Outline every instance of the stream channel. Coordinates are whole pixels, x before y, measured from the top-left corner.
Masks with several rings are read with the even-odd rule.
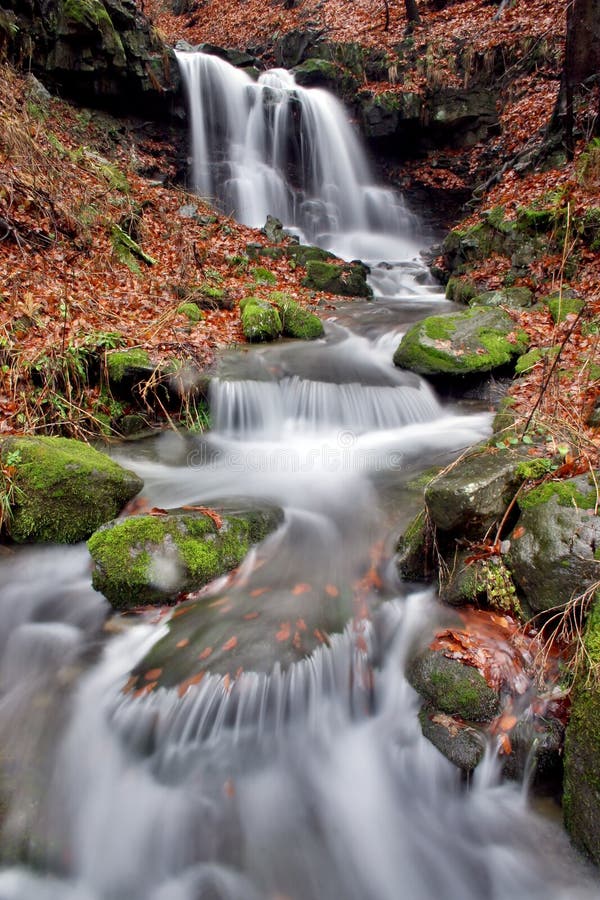
[[[163,688],[137,699],[122,693],[131,669],[166,631],[164,616],[109,618],[106,600],[92,589],[86,546],[21,548],[0,557],[0,721],[5,769],[4,867],[0,872],[0,900],[543,900],[583,900],[599,896],[596,880],[572,850],[560,823],[531,809],[526,786],[502,780],[492,746],[469,783],[422,735],[417,715],[420,701],[402,675],[408,651],[445,616],[432,589],[400,582],[393,563],[394,542],[419,502],[410,480],[491,433],[491,413],[479,403],[442,400],[421,378],[393,367],[392,352],[412,320],[451,309],[418,256],[428,237],[397,195],[374,185],[363,150],[337,101],[323,91],[297,88],[288,73],[265,73],[258,84],[216,58],[188,52],[178,54],[192,106],[194,186],[250,225],[262,226],[271,212],[305,240],[370,263],[374,301],[338,302],[325,320],[325,337],[312,343],[281,342],[224,353],[211,390],[212,430],[199,437],[170,433],[113,449],[114,457],[143,476],[147,502],[160,507],[269,500],[284,509],[284,522],[233,575],[206,590],[202,598],[225,638],[235,633],[243,672],[233,681],[218,668],[185,693]],[[285,644],[272,636],[308,623],[314,645]]]

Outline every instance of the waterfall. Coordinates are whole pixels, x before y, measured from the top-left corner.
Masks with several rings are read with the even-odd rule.
[[[311,243],[334,248],[341,234],[345,235],[345,255],[351,256],[363,237],[374,251],[362,255],[369,259],[390,242],[390,235],[406,234],[415,224],[398,193],[375,185],[365,153],[341,103],[325,90],[303,88],[295,82],[293,75],[282,69],[269,70],[255,82],[248,75],[216,57],[198,52],[178,52],[177,56],[189,104],[191,127],[193,189],[251,227],[262,227],[270,213]],[[398,255],[398,246],[392,250],[391,259]]]

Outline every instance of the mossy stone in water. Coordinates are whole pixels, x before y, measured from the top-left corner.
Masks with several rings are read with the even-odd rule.
[[[517,330],[515,324],[508,314],[501,310],[484,307],[472,307],[464,312],[427,317],[410,328],[402,339],[394,355],[394,364],[423,375],[471,376],[484,374],[507,366],[527,348],[527,336]]]
[[[409,665],[407,672],[407,679],[416,691],[429,702],[431,706],[451,716],[456,715],[467,721],[483,722],[489,721],[498,714],[500,707],[499,695],[489,686],[483,677],[475,668],[463,664],[457,660],[448,658],[442,652],[427,649],[416,656]]]
[[[367,283],[368,267],[358,261],[342,265],[316,260],[308,260],[306,264],[307,275],[302,284],[307,287],[340,295],[351,296],[372,297],[372,291]]]
[[[264,342],[276,340],[282,333],[282,324],[280,316],[276,308],[265,302],[257,301],[245,303],[241,317],[243,333],[247,340],[251,342]]]
[[[270,295],[270,299],[278,309],[280,314],[284,335],[290,337],[303,340],[312,340],[322,337],[324,333],[323,324],[318,316],[301,306],[285,293],[275,292]]]
[[[575,844],[586,852],[596,864],[600,864],[600,683],[597,672],[600,662],[600,602],[597,595],[596,603],[588,622],[585,638],[585,650],[584,663],[574,685],[570,720],[566,730],[564,765],[564,785],[563,806],[566,826]]]
[[[8,528],[9,536],[16,542],[42,542],[73,543],[84,540],[103,524],[115,518],[129,500],[141,490],[143,483],[134,473],[123,468],[106,455],[79,441],[57,437],[9,437],[0,442],[0,456],[4,465],[10,457],[15,489],[14,502]]]
[[[92,535],[88,542],[88,547],[95,565],[92,578],[94,588],[104,594],[116,609],[127,609],[138,605],[164,602],[176,598],[180,593],[195,590],[237,566],[247,553],[251,545],[261,540],[281,522],[281,510],[270,508],[263,511],[243,511],[237,514],[222,514],[220,526],[211,516],[201,513],[179,512],[158,516],[143,515],[110,524]]]

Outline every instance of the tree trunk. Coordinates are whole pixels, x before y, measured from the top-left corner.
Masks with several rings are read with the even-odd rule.
[[[416,0],[405,0],[406,13],[407,17],[409,23],[414,24],[421,24],[421,20],[416,2]]]
[[[575,102],[577,97],[586,90],[586,82],[594,76],[600,75],[600,0],[569,0],[567,7],[567,23],[565,57],[559,92],[549,129],[550,133],[562,132],[568,156],[572,158],[574,145]]]

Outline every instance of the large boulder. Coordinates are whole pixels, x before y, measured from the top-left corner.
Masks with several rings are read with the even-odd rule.
[[[254,297],[246,297],[240,304],[242,330],[247,340],[251,342],[267,342],[275,340],[281,335],[283,328],[281,318],[276,308],[269,303]]]
[[[484,307],[472,307],[462,312],[427,317],[410,328],[403,337],[394,355],[394,364],[422,375],[461,378],[486,375],[491,372],[509,367],[527,348],[527,336],[519,331],[510,316],[502,310]]]
[[[526,457],[526,449],[498,449],[483,445],[448,469],[444,470],[428,484],[425,490],[425,498],[430,518],[435,526],[445,532],[455,531],[479,537],[501,519],[508,505],[523,479],[519,467]]]
[[[566,825],[574,842],[590,856],[596,864],[600,864],[600,682],[598,673],[600,669],[600,604],[597,600],[588,623],[585,638],[585,652],[582,656],[583,664],[573,687],[571,714],[566,733],[564,761],[564,785],[563,806]]]
[[[358,261],[340,265],[324,261],[314,260],[307,260],[306,265],[307,274],[302,284],[309,288],[325,291],[335,294],[349,296],[372,297],[372,290],[366,281],[370,270],[366,265]]]
[[[15,55],[29,60],[34,70],[46,84],[51,84],[61,92],[91,106],[107,105],[116,110],[133,109],[154,118],[166,115],[179,92],[178,68],[172,51],[163,41],[133,0],[63,0],[50,4],[41,0],[7,0],[3,5],[15,16],[10,48]]]
[[[57,437],[9,437],[0,441],[0,457],[4,471],[4,492],[8,497],[11,508],[5,525],[10,538],[18,543],[39,542],[75,543],[86,539],[103,524],[115,518],[127,503],[141,490],[143,483],[135,474],[121,467],[106,455],[79,441]]]
[[[288,295],[282,292],[274,292],[270,295],[270,299],[278,309],[280,316],[284,335],[293,338],[304,340],[313,340],[323,336],[324,332],[323,324],[318,316],[303,307]]]
[[[506,559],[514,580],[525,596],[528,604],[535,613],[566,605],[572,597],[584,592],[599,579],[600,517],[598,516],[596,482],[585,475],[561,481],[548,481],[519,497],[521,514],[518,523],[518,539],[513,539]]]
[[[125,609],[145,604],[160,603],[175,599],[179,594],[196,590],[239,565],[252,545],[262,540],[282,522],[283,514],[277,507],[266,507],[233,511],[175,511],[162,515],[142,515],[111,523],[93,534],[87,544],[94,563],[92,581],[94,588],[104,594],[114,608]]]

